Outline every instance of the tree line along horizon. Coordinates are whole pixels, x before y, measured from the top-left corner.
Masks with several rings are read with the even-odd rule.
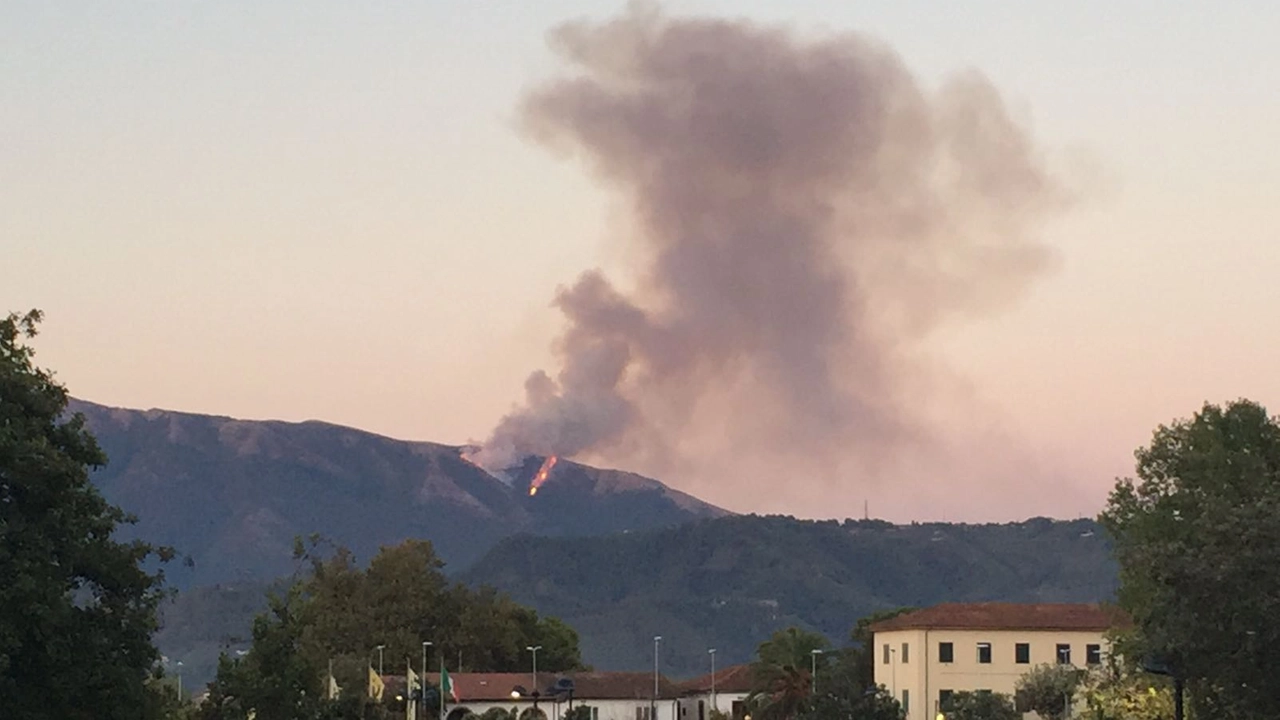
[[[0,319],[0,578],[0,706],[12,720],[43,718],[387,718],[394,708],[366,697],[363,681],[377,645],[396,663],[419,656],[427,640],[435,653],[462,654],[470,667],[496,672],[528,670],[527,646],[539,646],[539,668],[552,673],[584,669],[576,631],[556,618],[543,616],[489,587],[474,588],[448,581],[429,541],[411,540],[382,550],[363,568],[351,553],[316,536],[297,542],[298,570],[253,623],[251,643],[244,655],[224,654],[204,702],[196,707],[178,690],[153,643],[160,603],[169,595],[162,568],[177,556],[172,548],[116,539],[115,530],[137,520],[107,502],[90,482],[90,471],[108,462],[80,415],[65,415],[69,394],[49,370],[37,367],[30,342],[37,334],[42,313],[33,311]],[[944,710],[950,720],[1014,717],[1015,708],[1043,708],[1042,717],[1057,719],[1053,705],[1068,692],[1097,718],[1148,720],[1166,716],[1173,701],[1169,676],[1185,687],[1189,717],[1235,719],[1280,716],[1280,693],[1271,688],[1269,669],[1280,666],[1280,625],[1273,620],[1280,584],[1280,421],[1252,400],[1240,399],[1220,405],[1205,403],[1192,417],[1156,427],[1149,444],[1136,450],[1135,476],[1118,479],[1098,520],[1109,534],[1121,575],[1117,601],[1134,623],[1114,633],[1115,659],[1102,671],[1088,675],[1057,668],[1038,668],[1021,681],[1016,698],[957,692]],[[901,717],[897,701],[875,685],[868,627],[896,610],[858,621],[842,649],[801,628],[782,630],[760,645],[753,667],[752,716],[759,720],[884,719]],[[330,701],[326,691],[330,667],[340,686],[363,689]]]

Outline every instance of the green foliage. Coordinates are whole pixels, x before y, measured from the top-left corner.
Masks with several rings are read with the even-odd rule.
[[[259,720],[288,720],[319,717],[324,704],[324,671],[317,660],[303,651],[305,601],[296,585],[283,595],[271,598],[269,612],[258,617],[254,624],[251,649],[243,659],[232,660],[224,656],[216,678],[209,688],[209,696],[201,709],[201,720],[242,720],[253,710]]]
[[[855,720],[902,720],[902,707],[883,687],[870,691],[864,691],[856,694],[819,692],[812,702],[802,708],[796,717],[800,720],[830,720],[834,718],[849,718]]]
[[[946,706],[941,709],[947,720],[1021,720],[1021,714],[1016,710],[1014,702],[1008,695],[990,692],[974,692],[962,691],[953,693]]]
[[[758,647],[758,658],[752,667],[754,688],[749,701],[754,709],[753,716],[765,720],[790,720],[798,716],[812,699],[814,654],[822,652],[829,648],[829,642],[822,636],[792,627],[777,632]]]
[[[377,657],[372,648],[383,644],[387,671],[402,674],[407,660],[420,671],[423,641],[432,641],[430,669],[438,668],[440,652],[453,671],[511,672],[528,668],[527,646],[540,644],[539,667],[553,673],[582,668],[577,632],[554,618],[544,618],[489,587],[473,589],[461,584],[450,584],[442,572],[443,566],[429,541],[409,540],[396,546],[383,548],[366,569],[359,569],[351,553],[339,548],[326,558],[318,553],[319,542],[300,550],[310,569],[301,589],[306,597],[304,642],[310,655],[317,658],[358,658],[360,671]]]
[[[526,537],[505,541],[459,578],[469,583],[494,585],[522,603],[564,620],[581,632],[590,663],[608,668],[642,670],[652,665],[651,638],[658,627],[664,636],[662,670],[680,677],[707,673],[706,647],[714,646],[724,666],[752,660],[757,645],[776,631],[791,626],[805,627],[834,639],[848,637],[852,619],[899,606],[998,599],[1013,602],[1097,602],[1113,597],[1116,566],[1098,524],[1088,520],[1066,522],[1043,519],[992,525],[929,524],[896,526],[877,521],[818,522],[784,517],[733,516],[651,532],[588,538]]]
[[[149,573],[143,566],[150,558],[169,559],[172,552],[140,542],[117,542],[112,533],[134,520],[105,501],[89,481],[89,470],[106,464],[106,459],[78,413],[66,419],[67,392],[49,372],[33,365],[33,350],[23,341],[35,337],[42,314],[34,310],[22,316],[11,314],[0,320],[0,706],[6,720],[159,717],[166,705],[150,674],[159,655],[150,639],[156,627],[156,610],[163,594],[161,573]]]
[[[494,707],[487,710],[480,716],[482,720],[515,720],[515,716],[509,711],[503,708],[498,707]],[[578,720],[577,718],[567,718],[564,720]]]
[[[566,712],[563,716],[563,720],[592,720],[592,707],[584,704],[574,705],[572,710]]]
[[[525,669],[528,645],[543,645],[538,661],[549,671],[576,669],[580,664],[576,633],[563,623],[540,616],[490,589],[473,590],[448,582],[429,542],[412,540],[382,550],[364,570],[358,567],[351,553],[339,547],[327,556],[320,554],[321,541],[314,537],[309,546],[300,542],[296,552],[305,570],[284,594],[272,598],[269,612],[255,619],[251,648],[245,658],[233,661],[223,656],[202,720],[238,720],[253,708],[259,719],[336,717],[404,707],[388,694],[381,709],[361,707],[370,668],[379,665],[377,646],[383,646],[382,660],[386,674],[403,675],[409,662],[417,673],[421,671],[423,642],[429,639],[435,652],[427,672],[437,668],[441,650],[450,664],[458,654],[482,666],[473,669],[497,672]],[[322,701],[329,664],[341,689],[342,704]],[[439,697],[435,688],[428,684],[426,704],[433,709]]]
[[[1069,705],[1073,703],[1077,688],[1082,680],[1082,671],[1069,664],[1042,664],[1031,669],[1017,681],[1015,695],[1018,708],[1035,712],[1046,720],[1064,720]]]
[[[1280,546],[1280,423],[1257,404],[1243,399],[1222,407],[1206,404],[1193,418],[1157,428],[1149,445],[1137,451],[1136,476],[1118,481],[1100,521],[1111,534],[1121,570],[1119,600],[1136,624],[1124,653],[1159,662],[1186,681],[1191,699],[1204,717],[1272,717],[1280,715],[1280,694],[1273,691],[1275,667],[1280,667],[1280,625],[1274,621],[1280,589],[1280,563],[1276,563],[1276,548]]]
[[[1166,720],[1174,715],[1173,695],[1168,682],[1162,678],[1139,672],[1132,668],[1112,666],[1094,669],[1086,675],[1077,691],[1077,699],[1083,703],[1082,713],[1091,720]]]

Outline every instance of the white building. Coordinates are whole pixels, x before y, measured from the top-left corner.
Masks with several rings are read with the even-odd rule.
[[[1017,680],[1037,664],[1059,663],[1085,667],[1101,663],[1109,650],[1105,634],[1119,617],[1114,611],[1092,604],[1037,604],[981,603],[973,604],[945,604],[901,615],[872,626],[876,655],[875,682],[889,690],[903,706],[907,720],[933,720],[953,691],[990,691],[1013,695]]]
[[[680,684],[681,697],[678,702],[679,720],[710,720],[712,711],[716,709],[727,714],[734,720],[743,720],[747,714],[746,701],[752,689],[752,675],[751,666],[746,664],[728,667],[707,675]]]
[[[586,705],[593,709],[592,720],[678,720],[679,686],[658,675],[658,694],[654,696],[654,677],[652,673],[636,672],[580,672],[576,673],[538,673],[537,686],[531,673],[450,673],[450,679],[458,693],[458,700],[447,699],[446,720],[459,720],[469,713],[481,714],[493,707],[517,710],[523,720],[531,720],[541,715],[548,720],[560,720],[571,707]],[[428,681],[439,684],[439,676],[432,676]],[[532,690],[538,687],[538,698],[532,697]],[[538,714],[531,712],[536,703]]]

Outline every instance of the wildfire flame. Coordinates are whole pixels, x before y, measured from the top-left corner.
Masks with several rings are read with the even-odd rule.
[[[476,461],[475,456],[480,450],[480,448],[476,446],[464,446],[459,449],[459,457],[464,461],[476,467],[483,469],[481,465]]]
[[[558,457],[553,455],[546,458],[532,480],[529,489],[529,496],[533,496],[537,494],[538,490],[546,481],[551,471],[558,461]]]

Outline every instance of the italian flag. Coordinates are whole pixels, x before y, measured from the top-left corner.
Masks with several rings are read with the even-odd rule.
[[[445,668],[441,667],[441,687],[442,693],[447,694],[455,703],[460,702],[456,688]]]

